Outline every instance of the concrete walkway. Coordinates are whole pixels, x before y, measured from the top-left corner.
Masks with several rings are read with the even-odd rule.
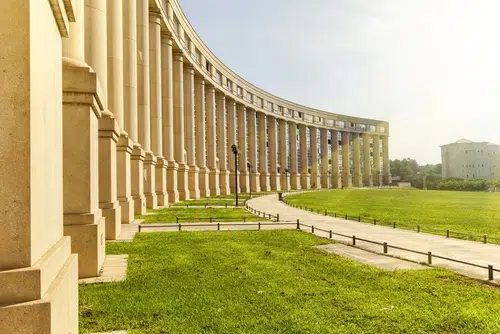
[[[385,242],[389,245],[387,254],[410,260],[420,262],[427,262],[427,255],[417,254],[392,248],[394,246],[427,253],[440,256],[484,266],[492,265],[494,269],[500,269],[500,245],[486,244],[457,239],[450,239],[432,234],[418,233],[413,231],[394,229],[388,227],[348,221],[339,218],[329,217],[293,208],[278,200],[278,195],[269,195],[252,199],[247,202],[248,206],[257,210],[275,215],[279,214],[282,221],[295,221],[299,219],[301,224],[313,225],[319,228],[350,236],[347,238],[333,235],[333,239],[343,242],[352,243],[352,236],[381,243]],[[432,264],[436,266],[443,267],[474,278],[487,279],[489,270],[433,257]],[[356,240],[356,246],[381,254],[384,246]],[[315,234],[324,237],[329,237],[328,233],[321,232],[316,230]],[[494,272],[494,279],[500,279],[500,272]],[[311,228],[302,227],[304,231],[311,231]]]

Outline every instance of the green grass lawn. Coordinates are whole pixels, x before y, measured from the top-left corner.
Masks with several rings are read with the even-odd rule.
[[[387,272],[334,255],[329,255],[312,247],[329,241],[306,233],[295,231],[253,231],[249,232],[204,232],[148,233],[138,234],[133,243],[107,243],[108,254],[129,254],[129,267],[126,281],[122,282],[80,286],[80,333],[126,329],[133,333],[364,333],[500,333],[500,290],[442,269]]]
[[[226,208],[192,208],[173,207],[165,209],[154,210],[152,211],[158,214],[150,215],[139,216],[140,219],[144,219],[144,223],[177,223],[177,216],[179,219],[179,223],[198,222],[209,222],[211,217],[213,218],[213,222],[235,222],[252,221],[254,222],[259,221],[263,222],[269,220],[254,215],[242,208],[238,209],[232,208],[224,209]]]
[[[203,205],[212,206],[225,206],[226,204],[229,206],[235,206],[236,204],[235,197],[235,193],[230,195],[224,195],[205,197],[198,199],[186,201],[182,201],[172,204],[172,206],[184,206],[188,205],[205,206]],[[250,193],[238,193],[239,201],[239,205],[243,206],[245,200],[250,199]],[[251,193],[252,197],[260,196],[275,193],[277,192],[261,192],[259,193]]]
[[[309,208],[327,210],[331,213],[336,212],[355,217],[362,216],[364,221],[372,222],[374,218],[387,224],[395,221],[399,227],[416,229],[417,224],[421,225],[422,231],[432,232],[432,229],[446,230],[481,235],[485,234],[492,237],[500,237],[500,193],[431,191],[390,189],[380,190],[340,190],[299,194],[286,197],[288,203],[299,205],[304,205]],[[461,236],[450,234],[459,238]]]

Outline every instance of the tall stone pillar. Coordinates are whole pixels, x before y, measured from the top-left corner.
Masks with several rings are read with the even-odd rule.
[[[249,151],[249,161],[251,165],[250,176],[250,184],[251,192],[261,192],[260,183],[260,174],[257,168],[257,132],[256,119],[257,113],[255,110],[247,109],[248,121],[248,129],[249,141],[248,145]]]
[[[216,139],[217,135],[216,130],[216,96],[215,87],[211,85],[206,85],[206,110],[207,152],[207,159],[209,171],[209,179],[210,195],[215,196],[220,195],[220,174],[219,167],[217,163],[217,154]]]
[[[85,27],[85,60],[96,73],[102,88],[102,92],[100,98],[103,111],[98,123],[99,173],[99,205],[105,218],[105,223],[106,239],[114,239],[121,233],[121,210],[117,196],[117,147],[119,127],[113,115],[108,109],[108,95],[107,88],[108,84],[107,47],[107,36],[106,38],[107,26],[106,16],[107,9],[105,0],[92,1],[86,0],[84,17]],[[74,241],[78,237],[83,238],[77,232],[72,236]],[[104,252],[104,246],[102,244],[100,252]],[[79,275],[82,276],[81,270]]]
[[[174,146],[175,148],[175,159],[178,164],[178,188],[180,200],[189,200],[188,176],[189,168],[187,162],[187,155],[185,149],[185,133],[184,97],[184,82],[183,59],[183,55],[181,50],[175,50],[173,54],[173,94],[174,116],[174,136],[176,141]]]
[[[383,182],[381,170],[381,163],[380,136],[378,135],[374,135],[373,138],[373,145],[374,167],[374,185],[377,186],[382,186]]]
[[[220,191],[221,195],[227,195],[231,193],[229,181],[230,173],[228,169],[227,163],[228,159],[227,144],[226,119],[226,101],[224,93],[217,93],[216,96],[217,124],[217,151],[219,160],[220,178]]]
[[[328,141],[328,130],[324,128],[320,128],[321,161],[321,187],[326,189],[330,188],[329,166]]]
[[[195,76],[195,103],[196,125],[196,162],[199,169],[199,182],[200,196],[203,197],[210,196],[209,175],[209,170],[207,167],[206,141],[207,143],[206,130],[206,118],[205,95],[205,82],[202,76]]]
[[[266,114],[258,112],[259,124],[259,148],[260,174],[260,187],[262,192],[270,191],[270,175],[268,169],[268,153],[267,118]]]
[[[137,7],[136,0],[123,0],[123,44],[124,54],[123,58],[124,64],[123,76],[124,80],[124,116],[125,130],[128,134],[130,139],[133,143],[132,151],[130,156],[131,194],[133,202],[133,210],[135,215],[143,215],[146,211],[146,202],[144,194],[143,177],[143,163],[145,158],[145,154],[139,143],[138,130],[138,104],[137,45]],[[118,158],[119,164],[123,164],[123,156],[128,153],[119,150],[125,150],[123,139],[120,136]],[[124,216],[123,211],[126,211],[125,217],[128,217],[128,213],[127,208],[122,208],[122,218]],[[124,197],[119,197],[119,201],[123,201]],[[119,174],[119,180],[123,179]]]
[[[384,185],[391,185],[392,183],[392,178],[390,169],[389,150],[389,138],[387,135],[383,135],[381,139],[382,139],[383,169],[383,181]]]
[[[342,186],[342,177],[339,171],[339,132],[335,130],[331,130],[331,166],[332,164],[331,171],[331,182],[332,188],[337,189]]]
[[[195,127],[195,117],[194,74],[194,68],[191,64],[187,64],[184,68],[184,105],[185,127],[185,147],[187,155],[187,162],[189,167],[188,176],[188,183],[189,195],[191,199],[196,199],[200,198],[199,181],[199,170],[196,164]]]
[[[75,15],[79,23],[66,24],[69,15],[74,22],[72,7],[66,8],[59,3],[53,6],[47,1],[15,2],[1,0],[0,5],[0,32],[0,42],[9,49],[10,56],[0,56],[0,101],[2,105],[2,124],[0,128],[0,150],[6,159],[13,159],[0,164],[0,203],[2,210],[0,221],[0,333],[78,333],[78,256],[71,253],[71,239],[63,234],[63,119],[69,111],[63,108],[62,55],[61,37],[68,37],[68,28],[74,37],[80,38],[68,47],[76,47],[75,52],[81,52],[83,7],[81,1],[73,1]],[[93,75],[83,61],[83,56],[75,60],[75,67],[80,67],[81,76]],[[94,116],[86,105],[75,110],[74,114],[83,118],[85,113],[89,123]],[[85,159],[78,151],[74,161]]]
[[[278,171],[278,155],[277,157],[278,149],[278,140],[277,125],[277,121],[275,117],[269,117],[269,127],[268,125],[269,132],[268,143],[269,147],[270,171],[270,182],[271,190],[281,190],[280,174]]]
[[[360,144],[361,140],[360,135],[359,133],[352,133],[351,135],[353,139],[353,186],[356,187],[363,187],[361,169],[360,148]]]
[[[156,197],[157,205],[164,206],[168,206],[168,195],[166,186],[167,182],[167,163],[164,157],[163,138],[163,119],[162,96],[162,79],[161,56],[161,13],[153,11],[149,15],[149,34],[150,90],[150,117],[151,131],[152,151],[156,158],[156,163],[154,171],[154,188]]]
[[[290,191],[290,171],[288,168],[288,154],[289,156],[287,141],[287,121],[283,119],[279,119],[279,142],[281,174],[280,179],[281,186],[281,190],[286,191]]]
[[[174,138],[175,116],[174,118],[173,81],[173,36],[169,33],[165,33],[161,35],[162,43],[161,52],[162,59],[161,63],[162,69],[162,100],[163,144],[164,151],[167,167],[167,190],[169,202],[179,202],[178,181],[178,165],[175,159],[174,143],[178,140]]]
[[[301,162],[302,166],[301,175],[301,189],[311,189],[311,184],[309,170],[309,162],[307,148],[307,127],[302,124],[299,126],[300,146]]]
[[[235,162],[235,157],[231,149],[232,145],[238,146],[239,144],[237,140],[236,133],[237,122],[236,117],[236,102],[232,99],[227,99],[227,131],[228,135],[227,146],[229,169],[231,174],[230,179],[230,187],[231,193],[235,193],[236,191],[240,192],[240,186],[238,183],[238,189],[236,189],[236,177],[239,177],[239,173],[235,178],[235,173],[237,173]],[[238,162],[241,164],[241,161]]]
[[[110,110],[113,114],[119,126],[119,133],[116,156],[117,158],[117,196],[121,210],[121,223],[127,224],[132,222],[134,218],[134,213],[133,200],[131,194],[131,176],[130,163],[132,148],[132,142],[129,138],[128,134],[125,130],[124,103],[124,59],[123,8],[123,2],[115,0],[107,0],[107,34],[108,72],[109,72],[107,85],[108,93],[108,105]],[[107,231],[107,239],[116,239],[121,230],[121,225],[118,231],[114,229]]]
[[[363,164],[364,168],[363,173],[363,182],[364,186],[372,187],[373,185],[372,165],[371,162],[371,137],[369,133],[364,133],[362,134],[363,144]]]
[[[292,190],[301,190],[301,181],[300,174],[298,168],[298,156],[297,151],[298,153],[297,142],[297,124],[292,122],[291,121],[288,127],[289,133],[290,162],[290,167],[291,177],[290,184]]]
[[[318,163],[318,138],[317,140],[318,129],[315,127],[310,127],[310,133],[311,155],[311,161],[312,181],[311,187],[317,189],[321,188],[319,172]]]
[[[247,114],[245,105],[241,104],[237,104],[238,122],[238,145],[240,153],[239,158],[239,181],[241,192],[246,193],[250,191],[249,176],[249,172],[247,164],[249,161],[247,152],[248,148],[247,135]]]
[[[350,155],[350,144],[351,146],[350,137],[350,132],[342,132],[342,187],[351,188],[352,186],[351,162]]]
[[[138,86],[139,140],[145,152],[144,167],[144,191],[147,207],[153,209],[157,208],[157,197],[155,187],[155,178],[156,158],[151,149],[151,125],[150,102],[150,43],[149,38],[150,34],[149,27],[149,7],[148,0],[137,0],[137,21],[138,71]]]

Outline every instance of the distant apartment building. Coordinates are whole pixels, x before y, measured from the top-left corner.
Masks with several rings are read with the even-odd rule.
[[[489,180],[500,179],[500,145],[495,144],[488,142],[475,142],[465,139],[461,139],[456,142],[441,146],[442,170],[442,178],[444,179],[452,177],[456,177],[466,179],[485,179]]]

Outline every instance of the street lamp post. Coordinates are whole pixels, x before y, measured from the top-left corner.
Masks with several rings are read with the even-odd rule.
[[[247,167],[249,171],[250,176],[250,181],[251,179],[252,175],[251,176],[252,164],[249,162],[247,162]],[[249,183],[249,187],[250,199],[252,196],[252,189],[251,191],[252,186],[251,181]]]
[[[231,147],[232,151],[235,156],[235,193],[236,207],[238,207],[238,158],[239,152],[238,148],[234,143]]]

